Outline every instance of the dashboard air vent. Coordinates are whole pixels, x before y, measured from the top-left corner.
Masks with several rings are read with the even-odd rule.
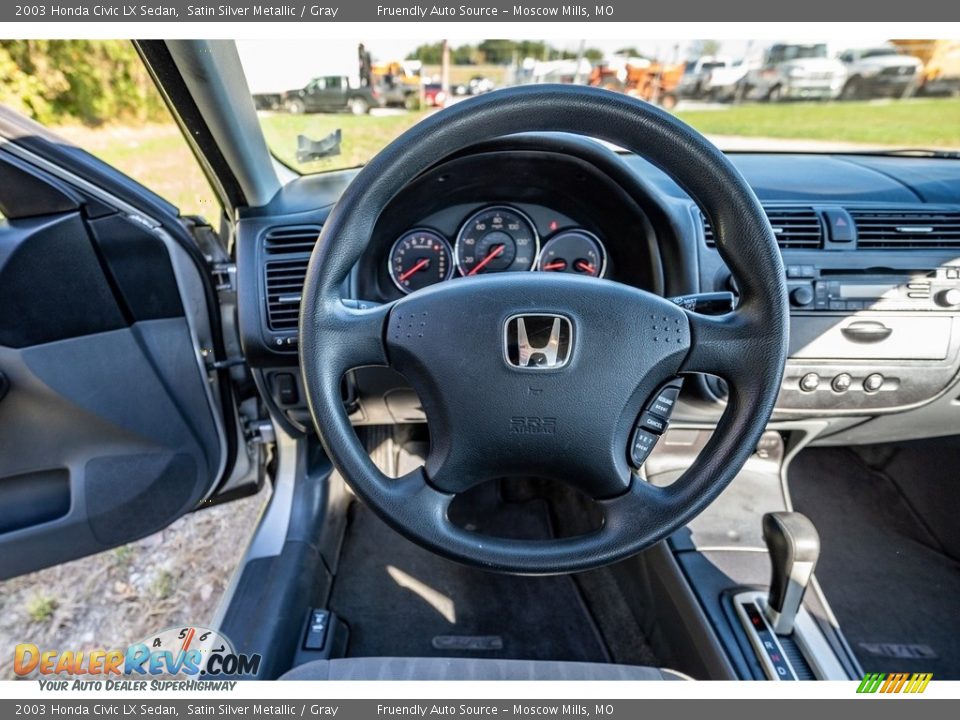
[[[311,253],[319,235],[321,228],[315,225],[296,226],[276,227],[269,230],[264,234],[263,244],[266,254],[270,255],[304,253]]]
[[[301,299],[309,258],[301,259],[281,260],[268,262],[265,267],[265,278],[267,301],[267,317],[269,329],[273,331],[297,330]]]
[[[858,248],[870,249],[899,248],[960,248],[960,211],[908,210],[874,210],[852,209],[849,211],[857,226]]]
[[[821,248],[823,241],[823,227],[820,216],[812,207],[763,207],[776,237],[777,242],[781,249],[812,249]],[[711,247],[715,247],[715,238],[709,222],[701,213],[706,244]]]

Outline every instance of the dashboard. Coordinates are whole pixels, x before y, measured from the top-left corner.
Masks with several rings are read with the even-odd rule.
[[[843,444],[960,433],[960,163],[949,159],[740,153],[730,156],[762,202],[780,245],[791,303],[790,354],[773,422],[816,425],[822,442]],[[635,155],[621,155],[590,140],[547,134],[514,136],[475,147],[436,166],[401,190],[378,219],[367,249],[343,291],[358,302],[389,302],[429,285],[490,272],[568,272],[623,283],[665,296],[738,289],[718,252],[710,223],[693,200],[663,172]],[[311,425],[297,366],[296,343],[300,293],[310,253],[327,214],[356,171],[298,178],[266,207],[247,211],[238,226],[237,251],[240,329],[246,355],[274,415],[293,432],[310,432]],[[344,399],[356,424],[424,422],[419,402],[402,378],[385,369],[364,368],[344,379]],[[699,377],[686,382],[672,423],[701,427],[715,425],[725,407],[725,387],[717,378]]]

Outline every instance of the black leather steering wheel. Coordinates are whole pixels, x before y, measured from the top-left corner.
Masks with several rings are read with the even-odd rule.
[[[393,142],[360,171],[329,215],[308,267],[300,321],[300,357],[312,416],[323,445],[344,478],[367,504],[400,533],[442,556],[491,570],[529,574],[579,571],[614,562],[658,542],[702,511],[736,475],[758,443],[779,392],[786,354],[788,313],[783,267],[772,230],[754,193],[725,156],[696,131],[650,104],[592,87],[540,85],[499,91],[467,100],[423,120]],[[611,281],[553,273],[505,273],[454,279],[370,309],[352,309],[341,300],[345,280],[367,245],[378,216],[401,188],[434,164],[469,145],[510,134],[532,131],[558,131],[598,137],[640,154],[668,173],[701,205],[713,225],[718,250],[740,286],[740,302],[735,312],[715,318],[688,312],[660,296]],[[602,527],[590,534],[553,540],[518,540],[480,535],[453,525],[446,514],[454,495],[487,480],[508,476],[538,476],[562,481],[594,497],[603,515]],[[684,475],[668,487],[654,487],[632,473],[628,455],[631,431],[646,401],[663,383],[682,373],[717,374],[729,383],[729,403],[709,443]],[[351,368],[386,364],[403,374],[420,397],[430,426],[431,448],[424,467],[396,480],[377,470],[352,428],[341,397],[341,377]],[[562,317],[571,340],[564,366],[514,368],[503,351],[510,319],[523,314]]]

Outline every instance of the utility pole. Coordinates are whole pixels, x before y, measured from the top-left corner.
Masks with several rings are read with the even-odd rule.
[[[445,38],[442,42],[441,75],[441,85],[446,97],[450,97],[450,54],[449,41]]]
[[[583,84],[583,79],[581,69],[585,51],[585,39],[582,39],[580,42],[576,59],[576,70],[573,83],[578,85]]]

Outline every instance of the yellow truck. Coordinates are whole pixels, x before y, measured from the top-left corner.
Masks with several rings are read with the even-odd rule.
[[[918,91],[928,95],[947,95],[960,96],[960,40],[892,40],[891,43],[907,53],[920,59],[923,63]]]

